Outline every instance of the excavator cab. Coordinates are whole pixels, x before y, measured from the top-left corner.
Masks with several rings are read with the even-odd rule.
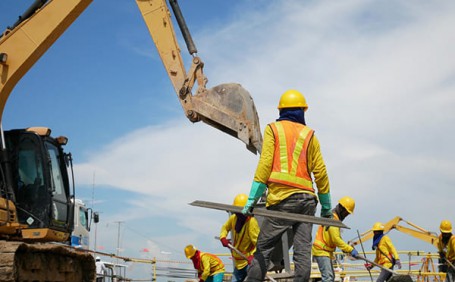
[[[189,53],[193,57],[191,66],[187,72],[184,66],[171,18],[171,14],[165,0],[136,0],[163,63],[187,118],[192,122],[202,121],[244,142],[249,150],[255,154],[261,151],[262,143],[262,138],[258,116],[254,102],[249,92],[237,83],[229,83],[221,84],[212,88],[206,88],[207,79],[203,73],[204,64],[201,58],[197,56],[197,51],[179,6],[176,0],[168,0],[183,36]],[[192,90],[196,82],[198,86],[193,95]]]
[[[6,149],[10,157],[9,162],[12,168],[11,172],[13,181],[12,186],[14,193],[18,222],[22,225],[21,229],[22,239],[40,241],[67,241],[72,230],[74,205],[72,199],[73,195],[70,190],[69,179],[66,164],[71,161],[70,155],[64,153],[62,147],[67,140],[63,137],[51,138],[49,128],[31,128],[27,129],[5,131],[5,139]]]

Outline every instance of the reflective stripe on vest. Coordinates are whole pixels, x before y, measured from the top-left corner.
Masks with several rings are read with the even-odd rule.
[[[201,253],[201,259],[200,268],[198,271],[200,275],[203,272],[204,268],[202,261],[202,256],[204,256],[206,255],[217,261],[217,264],[213,266],[210,263],[210,275],[224,268],[224,265],[219,257],[216,256],[209,253]]]
[[[281,121],[270,124],[275,137],[275,150],[272,171],[268,181],[269,182],[279,183],[298,188],[314,192],[312,180],[309,171],[308,173],[307,154],[308,146],[314,131],[308,127],[300,124],[287,121]]]
[[[320,249],[329,252],[334,252],[336,248],[336,245],[331,246],[327,244],[324,240],[323,231],[324,233],[324,228],[323,226],[319,226],[318,231],[316,235],[315,241],[314,241],[313,245],[317,246]]]
[[[378,262],[378,264],[383,265],[387,263],[392,263],[393,259],[393,257],[391,253],[390,252],[387,256],[381,253],[379,256],[380,258]]]

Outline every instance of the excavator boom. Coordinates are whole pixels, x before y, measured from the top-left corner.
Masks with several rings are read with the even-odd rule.
[[[0,71],[0,124],[6,102],[12,90],[17,83],[38,60],[87,7],[93,0],[38,1],[34,3],[48,2],[41,7],[39,12],[32,14],[32,10],[26,13],[32,15],[21,22],[16,23],[13,29],[5,31],[3,35],[0,39]],[[39,7],[36,3],[34,6]]]
[[[437,248],[438,242],[438,235],[433,232],[428,231],[423,228],[398,216],[384,224],[384,233],[386,233],[393,229],[411,236],[431,244]],[[360,238],[356,238],[349,241],[347,243],[354,246],[362,242],[372,239],[374,234],[371,229],[359,235]],[[407,227],[399,224],[401,221],[409,225],[411,227]]]

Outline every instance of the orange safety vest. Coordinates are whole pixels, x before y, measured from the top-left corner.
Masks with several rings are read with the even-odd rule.
[[[324,226],[319,226],[314,243],[312,244],[314,245],[318,247],[318,248],[331,253],[335,251],[336,247],[336,244],[330,245],[324,240],[323,232],[324,234]]]
[[[288,121],[278,121],[270,124],[275,138],[275,146],[274,157],[271,174],[267,182],[279,183],[293,187],[314,192],[312,179],[308,170],[307,159],[307,152],[310,140],[314,133],[314,131],[305,125]]]

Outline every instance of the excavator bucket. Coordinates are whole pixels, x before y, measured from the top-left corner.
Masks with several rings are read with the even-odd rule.
[[[199,119],[208,124],[242,141],[246,144],[247,149],[254,153],[261,152],[262,142],[262,138],[258,114],[253,100],[248,91],[239,84],[235,83],[228,83],[218,85],[212,88],[207,89],[203,88],[196,95],[192,96],[193,111],[195,111]]]
[[[168,75],[185,113],[189,120],[193,122],[202,121],[243,141],[246,145],[247,149],[256,154],[261,151],[262,139],[258,116],[252,97],[240,84],[234,83],[223,84],[207,89],[206,85],[207,79],[203,73],[203,62],[197,55],[197,50],[178,4],[177,0],[168,0],[171,6],[190,55],[194,57],[188,73],[185,68],[171,18],[171,14],[165,0],[136,0]],[[192,90],[197,80],[198,88],[194,96]]]

